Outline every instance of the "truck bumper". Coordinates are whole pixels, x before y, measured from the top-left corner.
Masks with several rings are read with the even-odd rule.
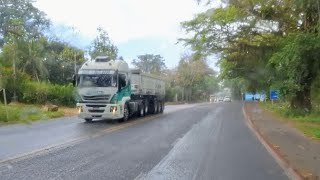
[[[119,119],[123,118],[123,110],[121,105],[117,104],[103,104],[83,103],[77,103],[78,113],[78,117],[84,119],[108,119],[112,120],[115,119]]]

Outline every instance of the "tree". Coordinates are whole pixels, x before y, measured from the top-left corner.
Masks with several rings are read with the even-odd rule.
[[[112,59],[116,59],[118,56],[118,48],[114,45],[110,39],[108,34],[105,30],[100,27],[98,27],[97,30],[99,34],[98,35],[94,41],[93,40],[92,45],[89,51],[91,58],[95,58],[98,56],[102,55],[110,57]]]
[[[33,7],[32,0],[1,0],[0,3],[0,48],[4,44],[4,40],[11,31],[12,27],[12,20],[19,19],[25,31],[25,36],[28,38],[33,38],[41,36],[43,31],[48,28],[50,23],[45,14],[34,6]]]
[[[186,31],[195,34],[190,38],[181,39],[186,45],[190,45],[195,53],[207,56],[217,52],[221,54],[220,65],[223,77],[229,79],[235,79],[240,78],[245,80],[248,88],[254,90],[268,89],[273,86],[281,89],[282,95],[290,100],[292,108],[304,109],[308,111],[312,108],[311,103],[310,92],[311,86],[318,75],[319,68],[319,47],[318,43],[320,15],[319,1],[315,0],[302,1],[298,0],[286,0],[282,1],[270,0],[260,0],[256,1],[244,0],[232,0],[228,1],[224,1],[224,5],[218,8],[211,8],[207,11],[198,15],[195,19],[181,23]]]
[[[46,44],[46,56],[45,65],[49,71],[49,75],[48,80],[53,83],[63,84],[66,83],[71,82],[71,79],[73,75],[79,68],[85,60],[84,57],[84,51],[80,49],[78,49],[69,45],[68,44],[57,41],[48,41]]]
[[[177,68],[176,77],[176,81],[179,86],[183,87],[184,91],[183,99],[187,101],[194,100],[198,98],[194,96],[196,92],[204,93],[205,89],[204,84],[208,83],[205,78],[209,76],[210,75],[214,75],[215,73],[208,65],[204,59],[194,60],[192,57],[186,56],[181,59]]]
[[[135,67],[141,69],[143,72],[148,73],[159,75],[166,69],[165,61],[162,56],[158,55],[148,54],[144,54],[146,55],[140,55],[139,54],[138,59],[134,59],[132,63]]]
[[[31,76],[31,77],[39,82],[41,80],[46,80],[48,75],[48,71],[44,64],[45,54],[44,44],[46,40],[44,39],[46,38],[40,38],[38,39],[31,39],[28,41],[24,42],[24,47],[21,47],[22,50],[20,54],[19,66],[18,66],[22,72],[25,72]]]

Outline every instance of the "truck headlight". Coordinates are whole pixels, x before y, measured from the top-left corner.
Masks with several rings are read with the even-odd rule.
[[[83,111],[83,110],[82,106],[78,106],[78,113],[84,112]]]
[[[111,112],[115,113],[117,110],[117,106],[110,106],[110,112]]]

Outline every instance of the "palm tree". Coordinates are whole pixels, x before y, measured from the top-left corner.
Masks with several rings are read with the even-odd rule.
[[[32,39],[28,41],[24,42],[24,48],[20,50],[22,50],[22,58],[20,62],[20,67],[22,71],[28,73],[34,79],[36,79],[39,83],[40,79],[44,79],[48,76],[48,71],[45,66],[44,62],[44,58],[45,54],[44,47],[43,45],[45,40],[41,38],[39,39]]]

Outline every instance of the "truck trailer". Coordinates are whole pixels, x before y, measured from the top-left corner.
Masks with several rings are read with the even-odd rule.
[[[78,116],[88,122],[90,122],[94,119],[102,119],[126,121],[131,117],[135,115],[142,117],[148,114],[152,114],[163,113],[165,106],[165,81],[160,77],[144,73],[138,69],[130,69],[127,63],[123,60],[113,60],[104,56],[99,56],[93,60],[85,62],[79,70],[78,74],[74,76],[74,84],[77,88],[78,100],[77,106],[78,110]]]

